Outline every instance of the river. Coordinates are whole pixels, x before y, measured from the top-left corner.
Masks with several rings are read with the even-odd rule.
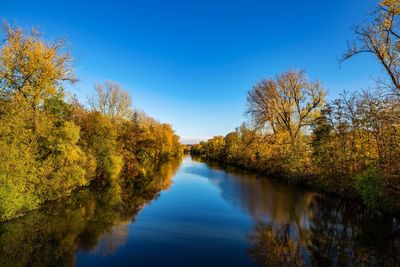
[[[215,164],[198,161],[188,156],[181,161],[167,163],[156,172],[154,178],[148,180],[141,185],[134,184],[131,189],[112,188],[105,190],[81,190],[68,198],[57,201],[13,221],[0,224],[0,266],[217,266],[400,266],[400,218],[370,211],[355,203],[305,189],[288,185],[254,174]]]

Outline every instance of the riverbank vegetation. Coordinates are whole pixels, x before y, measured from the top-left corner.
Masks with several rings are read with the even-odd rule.
[[[400,2],[396,0],[385,0],[379,2],[377,9],[372,15],[367,26],[355,28],[356,42],[350,43],[348,51],[343,54],[342,62],[362,53],[367,53],[375,56],[388,78],[379,80],[375,89],[358,92],[343,92],[338,98],[327,101],[325,88],[317,81],[310,81],[304,71],[288,71],[256,83],[247,95],[249,121],[225,136],[217,136],[205,142],[192,146],[191,152],[212,159],[273,175],[282,177],[291,182],[302,183],[348,197],[361,198],[366,205],[372,208],[388,210],[400,210],[400,143],[400,46],[400,34],[398,30],[400,19]]]
[[[74,189],[94,183],[103,185],[132,184],[146,176],[146,172],[156,163],[181,154],[179,138],[174,132],[170,125],[161,123],[151,118],[144,113],[131,109],[131,97],[116,83],[108,82],[104,85],[98,84],[95,89],[95,94],[90,100],[91,108],[84,107],[75,97],[67,97],[64,90],[65,84],[79,82],[73,71],[73,60],[63,41],[45,42],[36,30],[26,32],[18,27],[12,27],[4,22],[3,29],[3,41],[0,51],[0,207],[0,220],[8,219],[40,206],[46,201],[70,194]]]

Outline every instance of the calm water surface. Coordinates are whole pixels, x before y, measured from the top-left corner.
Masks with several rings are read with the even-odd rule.
[[[138,190],[115,188],[104,191],[85,190],[68,199],[60,201],[12,222],[0,225],[0,266],[238,266],[396,266],[400,266],[400,218],[368,211],[357,204],[302,189],[281,184],[253,174],[224,169],[186,157],[182,162],[172,162],[164,166],[155,174],[157,178],[141,184]]]

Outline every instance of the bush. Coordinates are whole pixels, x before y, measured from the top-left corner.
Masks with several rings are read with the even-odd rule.
[[[356,190],[360,195],[365,205],[373,209],[377,209],[390,210],[393,205],[393,200],[388,193],[386,186],[384,177],[380,170],[375,167],[370,167],[356,177]]]

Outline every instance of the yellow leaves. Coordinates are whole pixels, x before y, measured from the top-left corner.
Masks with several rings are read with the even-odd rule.
[[[6,27],[5,40],[0,49],[0,198],[0,220],[38,205],[43,202],[69,193],[75,188],[87,184],[91,180],[114,184],[118,183],[123,169],[130,175],[142,171],[144,175],[156,163],[174,156],[179,156],[181,152],[179,138],[169,124],[162,124],[142,113],[136,113],[131,119],[130,98],[127,92],[120,89],[118,84],[108,82],[105,90],[98,91],[105,94],[107,113],[89,112],[81,107],[79,103],[67,104],[63,99],[62,83],[66,81],[75,82],[72,71],[70,54],[64,50],[63,42],[49,43],[42,40],[35,30],[25,34],[21,28]]]
[[[290,142],[294,143],[299,137],[305,133],[307,125],[318,116],[319,111],[324,103],[324,98],[326,94],[325,90],[318,81],[314,82],[308,81],[304,71],[288,71],[281,74],[277,75],[275,79],[270,79],[264,80],[257,84],[249,91],[247,99],[249,108],[248,112],[258,127],[271,129],[274,134],[285,132],[289,134],[290,138]]]
[[[77,143],[80,137],[80,128],[71,121],[65,121],[62,126],[62,135],[64,140],[75,144]]]
[[[114,181],[118,179],[122,169],[123,165],[123,160],[121,156],[117,155],[114,155],[110,156],[110,167],[109,165],[110,176],[111,180],[115,180]]]
[[[396,15],[399,15],[400,13],[400,1],[398,0],[384,0],[380,2],[380,6],[388,9],[388,13]]]
[[[59,85],[64,81],[69,81],[74,82],[77,78],[72,74],[71,59],[68,52],[63,51],[64,47],[62,41],[58,41],[52,44],[48,44],[39,38],[38,34],[34,31],[25,34],[21,28],[12,28],[8,26],[5,33],[6,39],[0,51],[0,79],[4,80],[6,87],[0,89],[7,92],[10,97],[22,96],[22,98],[31,102],[32,106],[38,106],[43,100],[55,95],[59,90]]]
[[[389,29],[390,28],[392,23],[391,24],[391,20],[389,18],[385,18],[383,21],[381,26],[385,29]]]

